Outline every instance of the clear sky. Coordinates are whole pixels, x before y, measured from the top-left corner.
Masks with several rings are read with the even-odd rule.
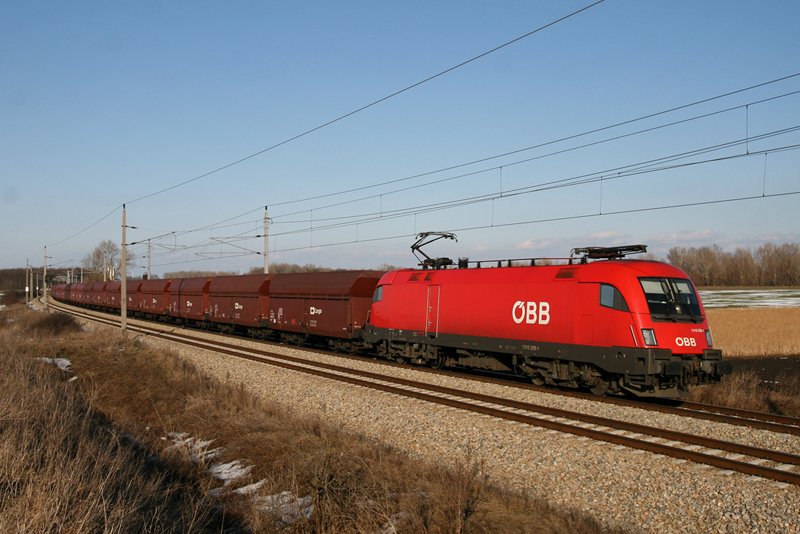
[[[150,242],[154,273],[181,270],[245,270],[262,264],[264,206],[270,206],[270,261],[357,267],[415,264],[409,248],[417,231],[456,231],[459,241],[431,247],[430,254],[479,259],[566,255],[572,247],[645,243],[660,258],[673,246],[719,245],[726,249],[800,240],[800,104],[800,14],[800,1],[670,1],[608,0],[443,75],[281,146],[256,154],[450,68],[589,5],[591,1],[474,1],[334,2],[4,2],[0,22],[0,268],[42,264],[45,244],[51,265],[75,265],[104,238],[121,243],[121,205],[127,202],[128,242]],[[132,245],[138,276],[146,264],[146,245]],[[154,195],[163,189],[197,178],[191,183]],[[679,107],[674,111],[606,128]],[[241,163],[204,175],[254,154]]]

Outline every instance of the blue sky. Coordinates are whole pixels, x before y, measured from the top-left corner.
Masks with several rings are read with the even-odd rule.
[[[105,238],[120,243],[121,205],[127,202],[128,242],[151,240],[153,271],[198,270],[244,270],[261,264],[263,206],[270,205],[270,260],[356,268],[414,264],[409,248],[417,231],[455,230],[460,242],[442,244],[430,253],[475,259],[563,255],[578,246],[644,243],[663,258],[670,247],[718,244],[726,249],[800,239],[800,151],[775,149],[800,144],[800,93],[800,76],[637,122],[440,173],[410,177],[546,143],[800,73],[799,2],[651,2],[608,0],[586,11],[433,80],[294,141],[164,193],[147,196],[219,168],[330,121],[577,10],[591,2],[134,2],[5,2],[0,27],[0,269],[41,263],[45,244],[53,265],[75,264]],[[619,175],[623,167],[748,139],[752,141],[675,160],[658,172]],[[583,176],[603,180],[535,192],[539,185]],[[135,276],[144,271],[146,247],[137,245]],[[293,201],[376,185],[361,191],[298,202]],[[701,201],[704,205],[661,209]]]

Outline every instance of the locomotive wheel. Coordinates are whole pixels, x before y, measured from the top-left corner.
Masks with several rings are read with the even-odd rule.
[[[432,368],[438,370],[444,368],[445,358],[441,354],[437,354],[435,357],[427,360],[428,365]]]
[[[590,388],[591,393],[597,396],[601,396],[605,395],[608,391],[610,387],[610,381],[599,378]]]

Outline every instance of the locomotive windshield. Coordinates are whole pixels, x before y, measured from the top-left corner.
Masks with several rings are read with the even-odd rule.
[[[687,321],[696,322],[702,320],[699,301],[692,285],[687,279],[669,278],[640,278],[640,282],[644,291],[651,315],[654,320],[671,321]]]

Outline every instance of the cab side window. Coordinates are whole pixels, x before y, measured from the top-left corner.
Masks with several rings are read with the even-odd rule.
[[[382,298],[382,294],[383,286],[378,286],[374,292],[372,301],[375,302],[379,302]]]
[[[621,311],[629,311],[627,304],[621,292],[613,286],[608,284],[600,284],[600,302],[601,306],[610,308]]]

